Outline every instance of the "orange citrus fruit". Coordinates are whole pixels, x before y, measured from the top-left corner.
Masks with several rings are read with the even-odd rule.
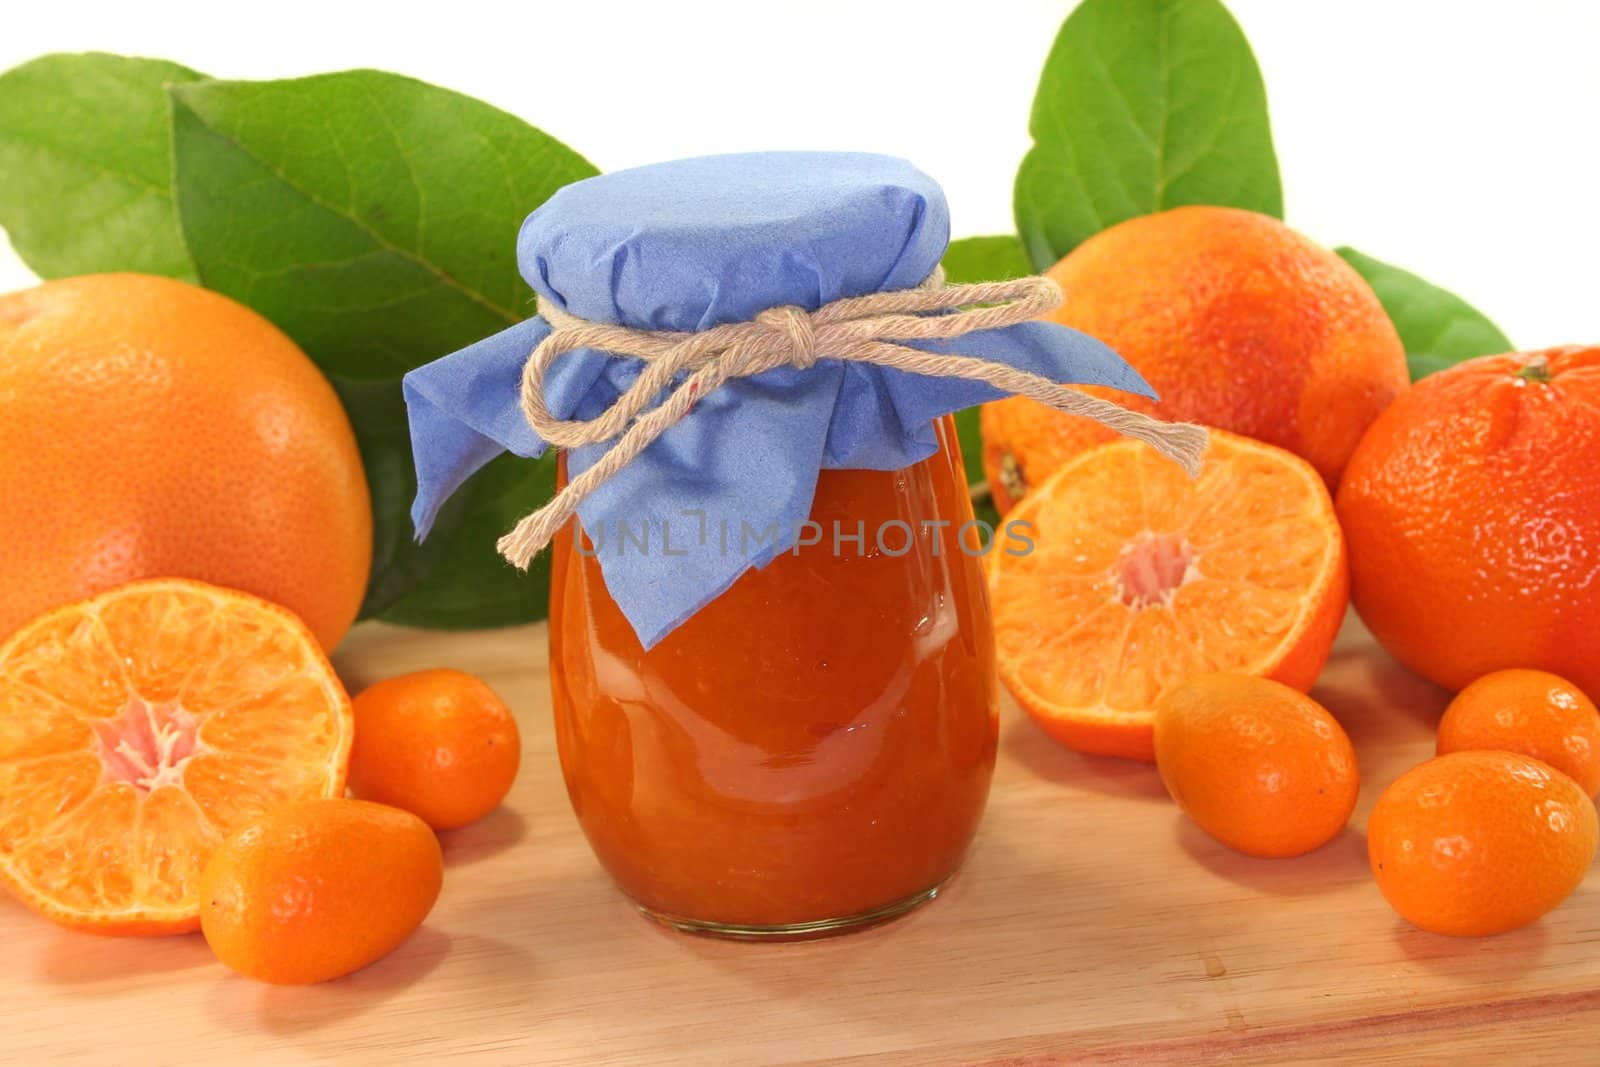
[[[1180,809],[1213,838],[1237,851],[1263,858],[1293,857],[1312,851],[1335,837],[1347,824],[1359,794],[1359,772],[1355,753],[1348,736],[1333,716],[1311,698],[1283,684],[1255,676],[1212,674],[1195,677],[1162,695],[1154,719],[1155,756],[1160,777]]]
[[[1439,685],[1457,690],[1487,673],[1506,668],[1540,668],[1568,678],[1587,693],[1600,692],[1600,359],[1600,346],[1477,358],[1423,379],[1376,422],[1353,457],[1338,496],[1339,513],[1350,545],[1354,605],[1377,639],[1401,662]]]
[[[1438,725],[1437,754],[1469,750],[1502,750],[1520,753],[1542,761],[1573,778],[1591,797],[1600,792],[1600,712],[1584,693],[1565,679],[1547,672],[1522,669],[1511,669],[1491,673],[1471,683],[1454,698]]]
[[[87,602],[55,610],[22,628],[0,647],[0,879],[21,901],[62,924],[101,933],[148,934],[193,930],[198,925],[201,869],[214,848],[231,830],[288,801],[342,793],[353,727],[349,701],[311,632],[290,612],[247,595],[180,579],[132,583]]]
[[[1571,778],[1530,757],[1502,751],[1469,751],[1439,756],[1407,772],[1383,791],[1367,825],[1369,860],[1380,891],[1401,916],[1425,930],[1448,935],[1477,936],[1509,931],[1538,919],[1565,899],[1582,881],[1596,853],[1597,819],[1594,803]]]
[[[1129,360],[1161,396],[1159,403],[1092,386],[1083,390],[1165,418],[1214,426],[1278,445],[1306,458],[1333,486],[1366,427],[1410,383],[1403,346],[1390,320],[1365,280],[1339,257],[1269,216],[1231,208],[1192,205],[1129,220],[1099,233],[1068,254],[1048,273],[1062,288],[1065,300],[1048,317],[1100,339]],[[1028,487],[1043,483],[1070,455],[1112,438],[1099,424],[1059,413],[1027,399],[1011,398],[986,405],[981,418],[987,474],[1002,512]]]
[[[379,682],[359,694],[353,702],[357,732],[351,758],[350,785],[356,796],[411,811],[437,830],[455,829],[480,819],[501,804],[516,778],[521,752],[519,731],[509,708],[485,682],[461,671],[440,669],[416,672]]]
[[[1098,446],[1075,457],[1008,516],[1008,528],[1026,530],[1034,545],[1032,552],[993,551],[988,566],[1000,677],[1015,698],[1053,738],[1085,752],[1152,760],[1152,719],[1159,697],[1195,675],[1224,672],[1263,676],[1305,691],[1313,684],[1326,660],[1346,607],[1347,579],[1343,543],[1326,487],[1313,467],[1282,449],[1214,431],[1200,478],[1193,480],[1146,445],[1126,440]]]
[[[426,918],[440,893],[443,871],[441,848],[432,831],[418,817],[397,809],[360,800],[320,798],[280,807],[237,831],[217,849],[206,866],[202,881],[202,927],[206,940],[221,961],[245,976],[275,984],[308,984],[334,979],[373,963],[400,945]]]
[[[981,405],[979,419],[984,469],[994,506],[1004,516],[1029,493],[1030,488],[1043,483],[1075,455],[1096,444],[1115,439],[1109,434],[1102,435],[1082,420],[1025,398],[1010,397]],[[1152,406],[1135,396],[1090,386],[1078,386],[1083,391],[1114,400],[1123,406],[1147,411]]]
[[[0,297],[0,558],[0,638],[42,612],[142,577],[184,577],[237,588],[291,608],[330,649],[350,625],[362,602],[372,556],[372,520],[367,485],[353,433],[337,395],[310,360],[265,318],[225,297],[178,281],[142,275],[110,274],[64,279]]]

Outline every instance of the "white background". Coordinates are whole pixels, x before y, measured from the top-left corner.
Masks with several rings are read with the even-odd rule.
[[[0,68],[55,50],[104,50],[164,56],[220,77],[269,78],[360,66],[389,68],[479,96],[539,125],[609,170],[671,157],[756,148],[852,148],[907,156],[940,180],[950,196],[957,235],[1011,231],[1011,177],[1028,144],[1026,124],[1037,75],[1070,0],[531,0],[510,4],[457,0],[377,5],[293,0],[264,3],[66,2],[11,2],[0,22]],[[1351,244],[1452,288],[1487,311],[1521,347],[1600,341],[1600,3],[1583,0],[1231,0],[1265,74],[1291,224],[1326,244]],[[0,292],[28,284],[31,276],[6,247],[0,247]]]

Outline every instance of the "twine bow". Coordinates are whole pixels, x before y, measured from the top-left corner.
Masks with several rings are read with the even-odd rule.
[[[968,356],[935,354],[910,347],[905,342],[945,339],[1013,325],[1034,318],[1058,305],[1062,295],[1055,283],[1046,277],[946,286],[940,269],[918,288],[839,299],[810,312],[795,305],[765,309],[749,321],[721,325],[697,332],[644,330],[583,320],[542,299],[538,308],[553,330],[532,352],[522,378],[521,407],[530,427],[550,445],[567,448],[616,440],[598,462],[571,480],[549,503],[521,520],[496,546],[505,558],[523,569],[575,512],[579,503],[689,413],[696,401],[732,379],[750,377],[785,365],[808,370],[820,358],[860,362],[918,374],[979,380],[1009,394],[1025,396],[1072,415],[1089,418],[1121,434],[1146,441],[1193,476],[1198,473],[1207,435],[1198,425],[1164,422],[1009,365]],[[580,348],[643,359],[647,367],[610,408],[592,420],[558,420],[550,414],[544,399],[544,379],[555,359]],[[653,402],[681,374],[689,375],[658,405]]]

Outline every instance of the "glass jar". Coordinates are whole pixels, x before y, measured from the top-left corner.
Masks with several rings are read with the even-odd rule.
[[[895,917],[932,898],[957,869],[980,821],[997,753],[997,703],[992,628],[976,538],[973,517],[952,419],[936,422],[940,449],[928,459],[899,471],[822,470],[817,484],[808,543],[743,576],[647,652],[606,589],[592,541],[576,542],[571,523],[554,544],[549,635],[556,734],[565,781],[579,821],[599,859],[625,893],[647,914],[678,929],[743,938],[822,936]]]

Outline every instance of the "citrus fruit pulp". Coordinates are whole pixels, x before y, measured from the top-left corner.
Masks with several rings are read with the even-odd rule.
[[[287,801],[342,793],[353,731],[349,700],[310,631],[288,611],[240,593],[183,580],[156,580],[132,584],[36,619],[0,646],[0,880],[30,907],[66,925],[107,933],[167,933],[197,928],[199,875],[210,853],[232,829]]]
[[[1303,691],[1315,683],[1347,606],[1348,578],[1342,538],[1323,479],[1308,463],[1276,447],[1213,430],[1201,475],[1194,481],[1143,443],[1125,440],[1095,447],[1071,461],[1008,516],[1009,523],[1026,522],[1034,548],[1025,554],[992,551],[988,568],[1001,679],[1015,698],[1052,737],[1083,752],[1153,760],[1152,723],[1156,702],[1169,689],[1201,673],[1226,672],[1268,677]]]

